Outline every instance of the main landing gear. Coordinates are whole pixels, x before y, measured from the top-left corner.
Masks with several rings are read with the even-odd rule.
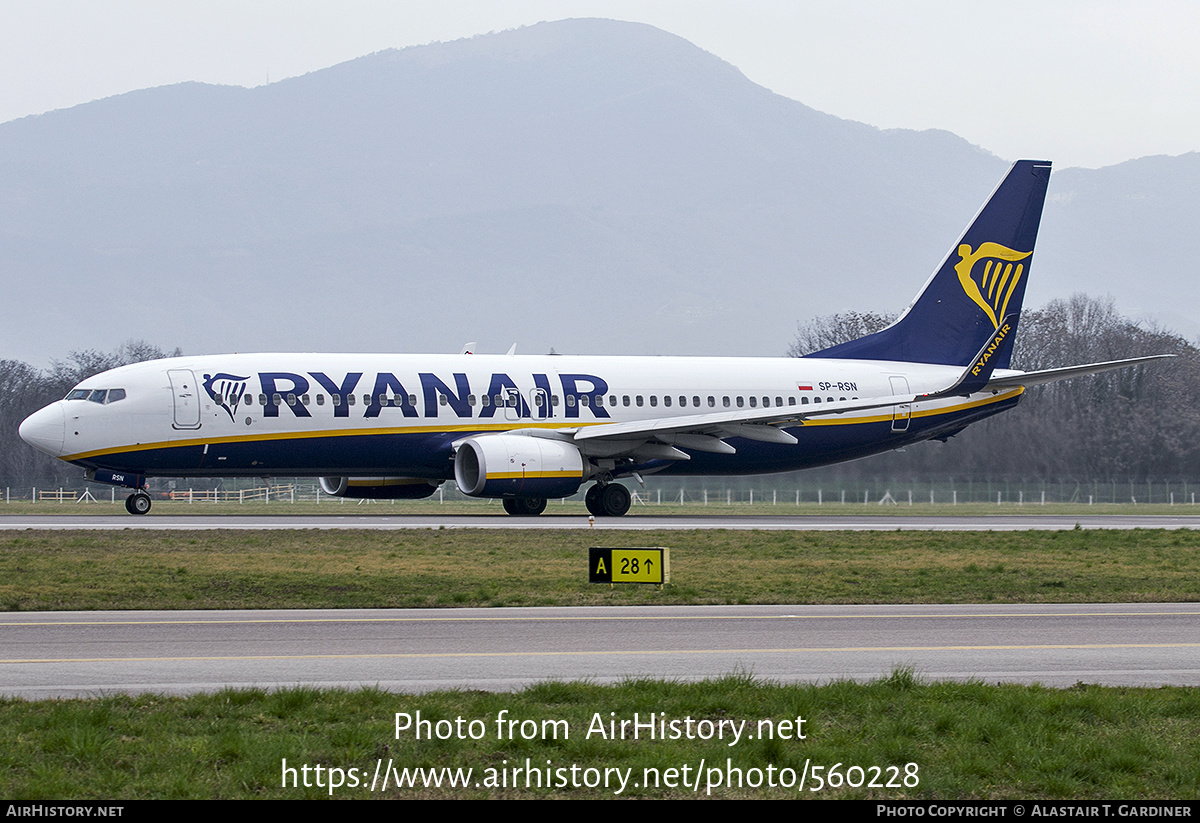
[[[629,492],[623,485],[616,483],[601,484],[597,483],[586,492],[585,504],[589,512],[595,516],[619,517],[627,513],[631,504],[631,496]]]
[[[138,491],[126,497],[125,506],[129,514],[138,515],[145,515],[150,511],[152,503],[150,496],[145,491]]]
[[[534,516],[539,515],[546,509],[547,501],[545,498],[503,498],[503,505],[504,509],[509,515],[526,516]]]
[[[587,491],[585,501],[587,509],[592,515],[600,517],[617,517],[625,515],[631,507],[631,496],[629,491],[620,483],[608,483],[603,485],[596,483]],[[547,502],[546,498],[512,497],[501,500],[506,514],[518,516],[534,516],[542,514],[546,510]],[[147,497],[147,511],[149,506],[149,501]],[[127,501],[127,509],[131,504]]]

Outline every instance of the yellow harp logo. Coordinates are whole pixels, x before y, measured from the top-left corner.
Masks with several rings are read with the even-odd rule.
[[[1004,317],[1011,296],[1024,272],[1024,265],[1019,262],[1029,257],[1033,251],[1022,253],[993,242],[984,242],[973,252],[969,245],[963,244],[957,249],[961,261],[954,266],[966,295],[982,308],[997,328]]]

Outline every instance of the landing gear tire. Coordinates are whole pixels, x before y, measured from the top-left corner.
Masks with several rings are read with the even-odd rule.
[[[602,488],[599,497],[599,507],[603,516],[617,517],[625,515],[629,510],[631,503],[631,496],[628,490],[622,485],[618,483],[612,483]]]
[[[605,514],[602,505],[602,496],[605,489],[598,483],[589,488],[585,497],[585,505],[590,514],[594,516],[604,516]]]
[[[519,516],[533,516],[540,515],[545,509],[548,501],[544,498],[506,498],[502,500],[505,511],[510,515]]]
[[[130,495],[126,498],[125,507],[130,514],[137,515],[146,515],[150,510],[152,505],[152,501],[149,495],[144,492],[140,491]]]

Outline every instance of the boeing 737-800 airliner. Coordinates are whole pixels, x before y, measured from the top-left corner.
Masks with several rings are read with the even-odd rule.
[[[1027,386],[1156,359],[1143,358],[1030,373],[1009,370],[1009,363],[1050,172],[1049,162],[1017,161],[901,318],[878,333],[800,358],[632,357],[324,354],[245,354],[172,358],[124,366],[90,378],[22,423],[20,437],[42,451],[85,468],[87,479],[134,489],[126,504],[131,514],[149,511],[146,477],[318,476],[325,493],[356,498],[423,498],[451,477],[466,495],[502,499],[509,514],[540,514],[549,498],[573,495],[588,481],[587,508],[595,515],[623,516],[630,506],[630,493],[616,480],[650,473],[707,475],[782,472],[849,460],[931,439],[946,439],[973,422],[1016,406]]]

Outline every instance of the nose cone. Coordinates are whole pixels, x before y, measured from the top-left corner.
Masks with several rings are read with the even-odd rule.
[[[65,415],[61,402],[56,402],[32,414],[22,422],[19,428],[19,436],[27,443],[37,449],[58,458],[63,452],[65,429]]]

